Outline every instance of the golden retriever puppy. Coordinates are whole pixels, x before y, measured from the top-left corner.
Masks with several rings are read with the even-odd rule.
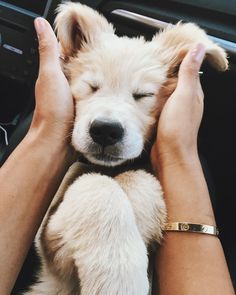
[[[119,37],[114,34],[113,26],[99,13],[84,5],[69,2],[59,6],[56,22],[56,28],[64,61],[64,69],[69,81],[75,102],[76,113],[72,137],[72,145],[83,157],[83,163],[75,163],[67,174],[39,230],[36,241],[42,264],[38,282],[26,294],[35,295],[147,295],[149,291],[148,270],[148,247],[156,242],[160,242],[162,237],[162,229],[166,219],[166,211],[161,189],[159,183],[144,163],[148,163],[148,147],[161,110],[166,100],[174,89],[176,84],[178,67],[187,51],[197,42],[203,43],[206,48],[208,61],[217,69],[223,71],[227,69],[228,64],[225,52],[208,38],[204,31],[194,24],[178,24],[156,34],[149,43],[143,37],[137,38]]]

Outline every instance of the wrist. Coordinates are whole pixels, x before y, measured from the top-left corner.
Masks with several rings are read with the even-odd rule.
[[[57,147],[62,146],[66,147],[70,145],[70,138],[71,130],[72,126],[64,126],[63,127],[61,123],[50,122],[49,120],[42,120],[38,121],[33,118],[30,128],[27,134],[27,137],[33,141],[37,141],[39,143],[54,144]]]
[[[176,166],[177,167],[183,166],[184,167],[192,167],[192,165],[199,165],[200,163],[199,157],[198,154],[197,147],[193,146],[193,147],[187,149],[179,146],[173,147],[168,147],[168,145],[162,147],[161,148],[159,144],[155,144],[153,147],[151,154],[151,159],[154,170],[158,172],[158,175],[164,169],[165,169],[170,166],[172,167]]]
[[[182,150],[175,153],[167,151],[159,156],[157,167],[158,174],[158,178],[160,181],[163,188],[168,214],[168,220],[172,222],[177,221],[186,221],[196,223],[203,223],[211,225],[215,225],[215,220],[211,202],[208,190],[202,169],[197,150],[190,150],[188,153]]]
[[[75,160],[76,153],[70,143],[70,136],[67,135],[71,133],[69,132],[66,133],[59,130],[55,130],[55,128],[51,128],[46,124],[42,123],[36,127],[35,126],[31,126],[24,140],[24,144],[29,147],[38,149],[38,153],[43,153],[48,156],[57,159],[58,161],[63,160],[67,166],[71,165]]]

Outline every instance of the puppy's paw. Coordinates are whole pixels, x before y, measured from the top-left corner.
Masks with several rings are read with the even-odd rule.
[[[140,232],[147,246],[151,241],[160,242],[162,237],[162,230],[166,221],[166,208],[163,197],[163,193],[159,181],[152,175],[142,170],[138,170],[136,171],[130,171],[123,173],[119,175],[115,178],[122,188],[126,193],[133,208],[137,224]]]
[[[50,219],[45,236],[45,244],[49,245],[50,257],[52,259],[54,270],[57,266],[57,272],[64,281],[67,275],[68,281],[76,282],[76,277],[71,276],[75,274],[79,277],[81,289],[81,294],[123,294],[146,295],[148,291],[147,265],[148,267],[147,251],[144,243],[136,224],[133,211],[127,196],[118,183],[110,177],[94,173],[92,174],[85,174],[78,178],[69,187],[65,194],[64,199],[55,213]]]

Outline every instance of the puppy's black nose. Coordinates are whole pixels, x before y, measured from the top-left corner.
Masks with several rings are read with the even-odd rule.
[[[108,146],[109,145],[113,145],[118,142],[122,139],[124,134],[124,130],[122,126],[119,122],[115,121],[109,121],[101,119],[98,119],[93,121],[90,127],[89,131],[90,135],[94,141],[95,142],[104,147]]]

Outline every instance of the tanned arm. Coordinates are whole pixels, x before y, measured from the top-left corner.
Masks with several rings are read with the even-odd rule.
[[[1,189],[0,200],[0,290],[0,295],[9,295],[14,285],[15,281],[24,261],[26,255],[48,206],[73,158],[73,153],[69,144],[69,136],[74,114],[73,113],[73,103],[68,84],[61,70],[59,59],[58,47],[56,38],[49,24],[44,19],[37,19],[35,24],[39,40],[40,62],[40,68],[39,75],[36,86],[36,106],[32,124],[27,135],[7,160],[0,170],[0,185]]]
[[[169,99],[164,108],[159,123],[157,140],[153,147],[151,157],[153,165],[156,170],[164,191],[168,214],[168,222],[182,221],[212,225],[216,224],[207,186],[198,156],[197,147],[197,135],[203,112],[203,95],[199,80],[198,72],[205,53],[203,46],[199,43],[186,56],[180,68],[178,85],[175,91]],[[160,295],[218,295],[233,295],[234,292],[220,240],[216,237],[204,234],[176,232],[166,232],[156,262]]]

